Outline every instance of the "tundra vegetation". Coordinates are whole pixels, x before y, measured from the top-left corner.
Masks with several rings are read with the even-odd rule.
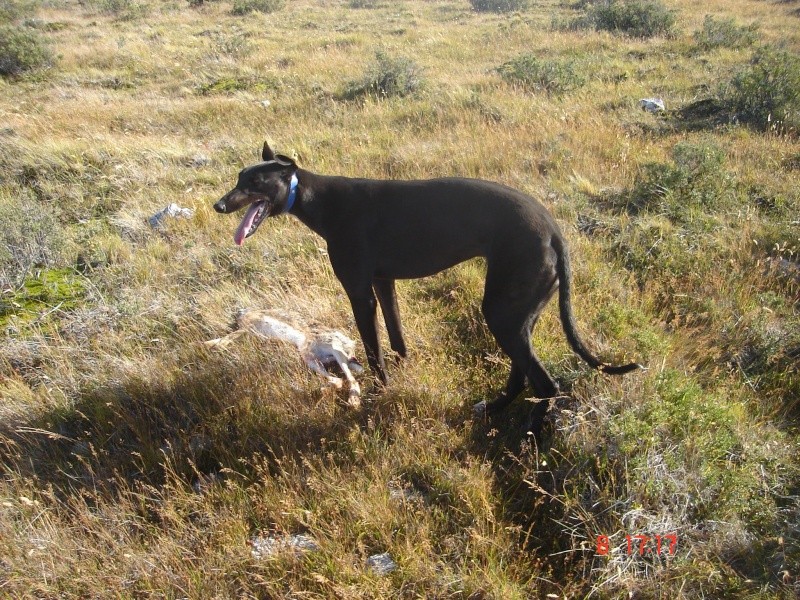
[[[747,0],[567,2],[365,1],[3,0],[0,11],[0,595],[17,598],[356,598],[795,598],[800,585],[800,316],[800,222],[800,2]],[[366,381],[362,410],[347,408],[344,393],[324,389],[285,345],[249,338],[221,353],[201,343],[229,332],[238,308],[282,309],[306,323],[355,332],[348,304],[316,236],[291,218],[273,219],[240,249],[231,242],[236,218],[219,217],[210,208],[243,166],[256,161],[263,138],[313,171],[352,176],[419,178],[448,175],[486,178],[517,187],[541,199],[559,220],[571,245],[576,316],[587,342],[606,360],[637,359],[649,370],[615,379],[593,373],[570,352],[552,305],[537,327],[534,344],[562,388],[541,447],[525,433],[531,402],[522,399],[491,424],[472,420],[471,405],[496,393],[508,368],[479,315],[484,265],[475,260],[434,277],[398,285],[411,353],[382,394]],[[172,202],[196,211],[151,228],[147,218]],[[368,557],[387,553],[397,567],[386,575],[368,566]],[[641,555],[635,537],[673,535],[678,545],[650,542]],[[640,98],[663,97],[667,111],[644,113]],[[300,535],[305,551],[268,540]]]

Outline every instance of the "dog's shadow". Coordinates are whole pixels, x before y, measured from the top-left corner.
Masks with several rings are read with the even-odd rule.
[[[332,441],[346,443],[355,428],[364,431],[374,428],[390,435],[397,423],[411,415],[427,412],[425,394],[390,388],[385,393],[366,385],[368,400],[359,411],[346,405],[346,394],[319,388],[315,377],[288,358],[273,369],[288,372],[271,374],[266,380],[273,385],[251,385],[259,379],[242,380],[241,371],[258,368],[260,356],[241,355],[222,358],[217,352],[197,355],[191,363],[165,382],[145,375],[120,377],[115,384],[101,385],[81,393],[69,407],[57,408],[30,420],[0,423],[0,473],[6,476],[31,480],[37,489],[50,490],[60,498],[116,496],[144,486],[162,486],[170,480],[182,482],[188,487],[234,475],[248,481],[263,475],[262,464],[277,473],[286,462],[300,464],[309,456],[326,454]],[[535,443],[528,433],[533,403],[519,398],[500,416],[487,421],[472,418],[471,406],[455,401],[445,410],[445,421],[452,427],[468,427],[462,448],[466,454],[490,461],[506,520],[528,530],[541,512],[534,509],[542,499],[523,482],[529,471],[519,462],[519,454],[529,452]],[[546,446],[552,433],[545,424],[541,442]],[[354,460],[347,452],[340,452],[336,461]],[[310,382],[305,387],[296,385],[297,380]]]
[[[368,416],[347,406],[345,394],[315,386],[317,376],[308,376],[308,386],[297,385],[298,378],[291,377],[291,369],[303,369],[289,360],[275,368],[290,370],[289,377],[272,377],[267,385],[243,384],[237,371],[260,366],[234,363],[236,358],[220,359],[218,354],[208,353],[167,381],[157,381],[147,375],[123,377],[117,383],[83,391],[69,407],[60,407],[27,420],[8,420],[0,424],[0,472],[35,481],[38,488],[51,489],[61,496],[100,491],[113,495],[121,489],[134,489],[138,483],[159,486],[172,476],[190,485],[228,471],[248,476],[247,464],[260,455],[275,460],[321,452],[326,440],[346,439],[353,426],[363,426]]]

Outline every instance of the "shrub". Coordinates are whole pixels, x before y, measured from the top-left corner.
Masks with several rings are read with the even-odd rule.
[[[644,165],[636,181],[630,206],[637,210],[651,208],[669,215],[673,220],[681,221],[693,206],[709,209],[718,208],[735,195],[735,185],[732,177],[725,168],[725,152],[712,143],[703,143],[679,142],[672,150],[673,164],[653,163]]]
[[[281,9],[284,5],[284,0],[235,0],[232,11],[233,15],[245,15],[254,12],[270,13]]]
[[[661,0],[606,0],[590,6],[588,17],[588,22],[597,29],[620,33],[633,37],[646,38],[662,35],[668,36],[674,33],[676,19],[674,13],[668,9]]]
[[[763,47],[755,52],[748,66],[741,70],[722,91],[723,101],[740,121],[759,127],[769,128],[783,132],[796,131],[800,128],[800,56],[789,52]]]
[[[124,20],[132,20],[145,15],[148,10],[148,5],[137,0],[91,0],[88,4],[100,12]]]
[[[52,62],[52,54],[39,35],[33,31],[7,26],[0,26],[0,75],[8,77],[15,77],[24,73],[48,67]]]
[[[215,47],[218,55],[234,58],[245,56],[251,53],[253,49],[253,45],[245,35],[239,34],[235,35],[221,37],[216,40]]]
[[[495,12],[502,13],[523,10],[529,7],[531,1],[527,0],[470,0],[473,9],[477,11],[486,12]]]
[[[24,193],[12,200],[0,199],[0,286],[4,289],[13,289],[20,285],[34,267],[51,267],[61,263],[66,245],[66,238],[57,216],[37,202],[28,194]]]
[[[10,23],[21,19],[28,16],[32,15],[33,11],[33,2],[24,0],[4,0],[0,2],[0,23]]]
[[[504,79],[510,82],[520,84],[529,89],[556,94],[561,94],[583,86],[586,79],[576,71],[573,61],[562,61],[542,60],[531,54],[526,54],[511,60],[500,66],[497,70]]]
[[[694,41],[701,50],[708,50],[716,48],[732,48],[750,46],[758,39],[757,31],[759,27],[755,24],[747,26],[738,26],[733,18],[722,19],[718,20],[710,15],[706,15],[701,29],[694,33]]]
[[[422,86],[423,79],[421,68],[413,61],[404,57],[391,58],[383,52],[376,52],[376,62],[370,65],[362,78],[349,84],[344,95],[347,99],[353,99],[361,96],[372,95],[378,97],[407,96],[419,90]]]

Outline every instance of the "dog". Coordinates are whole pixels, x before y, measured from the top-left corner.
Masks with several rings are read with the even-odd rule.
[[[540,429],[551,398],[556,397],[560,390],[532,350],[531,334],[540,314],[557,289],[562,328],[571,347],[588,365],[606,374],[626,374],[642,367],[636,362],[615,366],[603,363],[590,352],[577,333],[571,307],[571,281],[569,257],[565,239],[553,217],[541,203],[518,190],[484,180],[456,178],[421,180],[374,180],[320,175],[300,168],[293,159],[276,153],[264,142],[261,162],[241,170],[235,187],[213,205],[218,214],[247,209],[233,237],[239,246],[270,216],[292,214],[326,241],[331,266],[348,296],[370,369],[384,385],[388,380],[377,331],[377,305],[381,306],[391,348],[400,359],[407,355],[397,304],[394,280],[426,277],[479,255],[486,259],[486,278],[481,310],[498,345],[511,359],[511,370],[504,390],[493,401],[475,404],[476,414],[491,416],[506,408],[525,388],[526,379],[541,402],[534,409],[531,426],[535,433]]]
[[[206,346],[219,349],[227,348],[231,343],[244,334],[251,333],[267,339],[275,339],[288,342],[296,347],[307,366],[314,372],[323,377],[329,384],[338,389],[343,387],[342,378],[332,375],[329,371],[334,365],[338,366],[348,383],[348,404],[354,407],[360,406],[360,386],[353,375],[363,373],[363,369],[355,358],[355,341],[338,330],[313,329],[305,333],[264,310],[242,310],[237,317],[238,330],[221,338],[217,338],[204,342]]]

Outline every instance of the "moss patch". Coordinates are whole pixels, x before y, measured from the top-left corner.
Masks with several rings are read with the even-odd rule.
[[[86,292],[86,280],[71,268],[61,268],[57,269],[44,269],[27,278],[19,289],[0,295],[0,328],[4,329],[11,324],[28,324],[55,311],[66,311],[76,308],[84,297]]]

